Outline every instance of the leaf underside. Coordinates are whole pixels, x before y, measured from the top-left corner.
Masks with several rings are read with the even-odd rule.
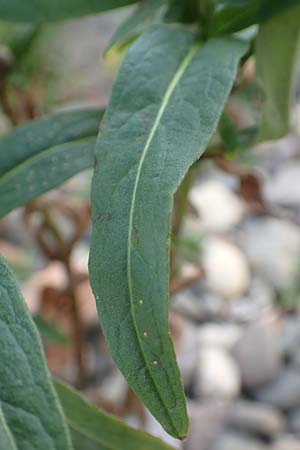
[[[21,206],[62,183],[80,171],[92,167],[94,160],[94,147],[101,117],[103,113],[102,109],[83,110],[54,114],[46,118],[33,121],[14,129],[10,133],[0,136],[0,217],[17,207]]]
[[[0,404],[8,428],[15,441],[18,450],[70,450],[71,446],[68,433],[63,420],[63,416],[47,370],[46,364],[38,334],[27,310],[13,274],[5,263],[4,259],[0,256],[0,335],[1,347],[0,370]]]
[[[213,39],[201,48],[195,42],[194,34],[184,29],[164,26],[156,27],[146,33],[129,49],[114,85],[111,101],[105,116],[96,150],[96,159],[99,164],[94,176],[92,189],[93,233],[89,266],[92,286],[98,307],[100,320],[112,355],[130,385],[167,432],[176,437],[186,436],[188,426],[185,400],[168,325],[169,273],[170,221],[173,195],[192,163],[202,155],[215,130],[220,116],[236,75],[239,59],[246,50],[245,44],[231,38]]]
[[[88,403],[74,390],[55,379],[54,384],[63,408],[65,416],[74,438],[74,445],[77,450],[77,443],[85,443],[81,448],[78,444],[78,449],[93,450],[173,450],[169,446],[158,439],[148,434],[134,429],[119,420]]]
[[[300,28],[300,5],[286,11],[282,14],[271,19],[261,26],[258,35],[256,42],[256,58],[257,76],[263,92],[265,99],[262,115],[260,130],[258,140],[278,139],[290,131],[292,124],[292,105],[295,94],[295,76],[298,64],[299,54]]]
[[[8,0],[0,0],[0,19],[11,21],[30,22],[56,21],[89,14],[99,13],[108,10],[125,6],[136,2],[138,0],[50,0]]]

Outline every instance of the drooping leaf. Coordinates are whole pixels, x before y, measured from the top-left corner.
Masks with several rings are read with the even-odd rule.
[[[17,450],[17,448],[13,437],[6,423],[2,410],[0,405],[0,450]]]
[[[63,418],[62,412],[49,376],[39,337],[28,311],[25,305],[20,291],[13,274],[5,263],[4,259],[0,256],[0,335],[1,347],[0,370],[0,402],[6,423],[12,435],[19,450],[39,450],[43,449],[60,450],[70,450],[71,446],[69,436]]]
[[[247,148],[248,148],[254,144],[257,137],[258,129],[256,125],[240,128],[237,127],[237,126],[228,114],[223,113],[219,123],[219,131],[220,135],[224,148],[224,150],[228,153],[238,152]]]
[[[114,46],[122,47],[122,46],[130,41],[146,30],[152,25],[157,23],[161,23],[167,11],[169,4],[169,0],[142,0],[133,13],[122,23],[113,36],[108,45],[106,51],[107,52]]]
[[[28,122],[12,130],[11,132],[1,136],[0,159],[0,176],[1,176],[33,156],[49,148],[62,144],[76,140],[95,136],[98,131],[100,121],[103,111],[97,108],[93,109],[86,109],[56,113],[40,119]]]
[[[50,322],[46,320],[40,315],[34,315],[33,320],[42,338],[46,343],[50,342],[59,345],[66,346],[69,344],[69,340],[58,327],[55,323]]]
[[[300,5],[288,10],[264,23],[260,28],[256,43],[256,58],[257,76],[263,92],[265,100],[262,115],[261,127],[259,135],[259,140],[278,139],[287,133],[291,128],[292,121],[291,117],[292,103],[295,93],[295,76],[300,54],[299,50],[300,34]]]
[[[93,14],[135,3],[138,0],[52,0],[25,0],[0,0],[0,19],[11,21],[30,22],[35,22],[54,21],[77,17],[89,14]]]
[[[22,205],[62,183],[77,173],[93,165],[95,141],[103,111],[97,109],[66,112],[54,114],[46,118],[29,122],[0,137],[0,217],[17,207]]]
[[[186,436],[188,425],[184,396],[168,325],[169,251],[172,197],[190,166],[204,151],[216,128],[220,116],[236,75],[239,59],[246,49],[245,44],[231,38],[211,40],[201,48],[195,41],[194,33],[180,28],[163,26],[153,28],[134,43],[127,53],[114,86],[111,99],[96,148],[96,159],[99,163],[94,176],[92,190],[93,234],[89,266],[92,286],[97,303],[101,322],[112,355],[131,387],[168,432],[176,437]]]
[[[74,445],[77,450],[75,439],[77,435],[83,444],[85,441],[90,446],[81,448],[85,450],[91,449],[96,450],[171,450],[171,448],[160,440],[143,432],[134,429],[130,427],[116,418],[88,403],[74,390],[55,379],[54,384],[63,408],[66,419],[71,430],[74,430]]]
[[[214,17],[209,31],[209,35],[224,34],[236,32],[255,24],[259,24],[280,13],[285,9],[299,3],[299,0],[238,0],[234,1],[220,2],[225,4],[224,8],[216,12],[215,17]]]
[[[19,66],[22,61],[27,54],[27,53],[38,34],[41,27],[37,24],[29,23],[11,23],[0,21],[0,40],[1,44],[9,48],[14,58],[13,63],[13,68],[15,71],[15,65]]]

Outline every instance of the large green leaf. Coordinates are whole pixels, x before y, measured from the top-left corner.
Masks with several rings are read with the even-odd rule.
[[[66,450],[71,449],[70,439],[63,418],[62,412],[48,373],[39,337],[35,327],[25,305],[13,274],[5,263],[4,259],[0,256],[0,337],[1,347],[0,370],[0,404],[8,427],[15,440],[18,450]]]
[[[0,0],[0,19],[11,21],[30,22],[53,21],[71,18],[89,14],[97,13],[135,3],[138,0],[8,0]]]
[[[265,99],[262,115],[261,129],[259,135],[259,140],[273,139],[277,139],[281,137],[289,131],[291,127],[291,108],[295,93],[295,75],[299,58],[300,24],[300,6],[296,6],[286,11],[282,14],[274,17],[260,27],[256,45],[257,77],[263,91]]]
[[[66,112],[54,114],[46,118],[27,123],[0,137],[0,217],[17,207],[22,205],[62,183],[75,174],[93,165],[95,141],[103,111],[97,109]]]
[[[2,410],[0,405],[0,450],[17,450],[17,448],[13,437],[6,423]]]
[[[75,450],[108,450],[108,448],[103,446],[104,445],[100,444],[94,440],[92,440],[84,435],[78,432],[71,428],[70,430],[71,432],[72,441],[74,449]]]
[[[296,4],[299,4],[299,0],[238,0],[234,1],[233,0],[225,2],[225,7],[216,12],[215,16],[212,21],[211,27],[209,31],[210,35],[231,33],[239,31],[252,25],[261,23],[267,20],[274,15],[281,13],[284,10]]]
[[[127,53],[114,86],[111,101],[104,120],[96,150],[96,168],[92,189],[93,234],[90,258],[91,283],[97,303],[101,322],[111,353],[128,382],[152,413],[169,433],[177,437],[186,436],[188,425],[184,396],[168,325],[170,217],[173,195],[191,164],[202,154],[213,134],[235,78],[240,57],[245,51],[245,44],[231,38],[211,40],[201,48],[195,41],[194,33],[180,28],[163,26],[154,28],[137,40]]]
[[[60,400],[69,426],[74,432],[74,447],[79,450],[81,447],[76,445],[76,438],[79,443],[84,443],[88,447],[82,447],[82,450],[88,450],[89,448],[95,450],[171,450],[171,448],[160,440],[140,431],[134,429],[112,416],[98,409],[94,406],[88,403],[74,390],[58,381],[54,381],[55,385]]]

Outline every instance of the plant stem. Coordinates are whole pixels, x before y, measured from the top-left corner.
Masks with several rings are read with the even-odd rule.
[[[76,383],[76,388],[82,389],[86,382],[86,374],[84,352],[84,328],[80,313],[78,302],[78,299],[76,295],[76,281],[73,274],[68,260],[64,261],[65,267],[66,272],[68,277],[68,296],[70,300],[71,312],[73,338],[74,348],[74,354],[76,361],[78,372]]]
[[[68,280],[66,293],[70,302],[70,307],[72,326],[74,353],[78,372],[77,379],[75,385],[79,389],[84,387],[86,380],[86,373],[84,357],[85,350],[84,339],[84,326],[82,321],[78,304],[78,300],[76,293],[77,280],[74,275],[70,263],[71,248],[67,246],[56,223],[52,220],[50,211],[46,209],[44,212],[44,218],[45,222],[55,238],[61,250],[61,254],[57,256],[62,263],[63,263]]]

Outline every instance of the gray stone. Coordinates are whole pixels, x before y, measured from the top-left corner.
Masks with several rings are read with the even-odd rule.
[[[266,180],[263,187],[263,192],[266,199],[271,203],[277,204],[288,207],[295,207],[299,208],[300,202],[300,187],[299,183],[300,175],[300,161],[292,161],[284,166],[272,177]]]
[[[98,389],[98,394],[100,398],[104,400],[112,403],[117,405],[122,403],[124,401],[127,391],[127,385],[125,380],[123,376],[119,370],[116,367],[110,374],[110,375],[106,377]]]
[[[177,357],[177,361],[180,369],[184,385],[185,386],[189,386],[193,379],[196,370],[197,364],[198,352],[197,333],[196,328],[188,322],[182,319],[181,322],[182,323],[180,337],[174,339]]]
[[[297,409],[290,414],[288,418],[288,426],[290,431],[292,432],[300,435],[300,409]]]
[[[217,237],[211,237],[206,239],[203,245],[203,253],[201,259],[205,274],[205,281],[210,290],[226,300],[235,299],[245,294],[249,288],[250,284],[250,272],[248,262],[243,252],[233,243],[227,240]]]
[[[260,389],[255,392],[256,399],[262,402],[272,405],[281,409],[284,411],[288,411],[300,407],[300,373],[292,368],[288,368],[283,370],[274,382],[268,386]]]
[[[300,321],[298,317],[286,317],[283,322],[281,328],[280,339],[280,343],[283,353],[287,356],[291,357],[299,345],[300,339]]]
[[[233,427],[244,431],[262,436],[275,438],[275,437],[284,431],[285,425],[285,420],[283,414],[278,411],[277,409],[270,406],[255,402],[245,401],[241,400],[233,404],[228,415],[228,424]]]
[[[298,134],[288,134],[288,135],[279,140],[267,142],[261,144],[255,147],[252,151],[252,155],[254,166],[259,172],[263,172],[266,174],[273,174],[280,170],[285,164],[291,161],[291,159],[300,155],[300,140]]]
[[[197,328],[197,341],[200,346],[212,346],[224,348],[230,351],[238,341],[241,335],[242,331],[241,326],[232,323],[226,322],[224,323],[209,323]]]
[[[173,296],[171,303],[171,308],[185,317],[193,320],[194,321],[203,321],[224,316],[224,303],[220,297],[212,293],[198,282],[190,288],[184,290]]]
[[[295,316],[291,317],[285,317],[283,320],[280,332],[279,341],[283,354],[293,360],[297,360],[298,359],[300,344],[300,320],[299,316]]]
[[[251,218],[243,228],[243,232],[240,236],[240,242],[246,253],[254,269],[275,287],[280,290],[288,288],[294,280],[296,275],[297,263],[300,252],[300,231],[298,227],[289,222],[283,220],[271,218],[259,218],[255,219]]]
[[[188,409],[190,420],[190,428],[188,436],[184,444],[184,450],[207,450],[212,448],[212,447],[218,439],[225,425],[226,416],[228,409],[228,405],[226,402],[218,400],[207,400],[200,403],[196,402],[188,402]]]
[[[226,232],[238,224],[242,219],[244,212],[244,206],[239,197],[219,181],[211,179],[193,187],[189,194],[189,198],[191,203],[197,212],[199,219],[199,231]]]
[[[243,335],[234,348],[233,353],[239,365],[241,373],[243,386],[247,388],[252,389],[263,386],[273,381],[279,373],[281,366],[281,357],[277,341],[269,324],[268,324],[261,321],[256,323],[252,323],[246,327]]]
[[[296,315],[284,317],[282,321],[281,326],[279,338],[279,342],[281,346],[283,354],[287,357],[292,365],[298,370],[300,370],[300,319],[299,315],[294,314]]]
[[[231,399],[235,398],[240,394],[241,384],[240,375],[238,367],[234,359],[227,350],[217,346],[204,346],[199,349],[199,357],[196,372],[194,389],[197,396],[210,398]]]
[[[219,440],[216,445],[212,447],[212,450],[266,450],[269,448],[257,439],[248,436],[241,433],[234,433],[226,432]]]
[[[271,450],[300,450],[300,440],[292,436],[283,436],[276,442],[274,444],[271,448]]]
[[[247,322],[259,319],[266,310],[270,310],[272,307],[272,303],[275,297],[275,291],[270,284],[265,282],[261,277],[257,276],[253,276],[249,290],[246,295],[242,297],[237,299],[233,302],[230,302],[228,306],[228,311],[230,318],[236,321],[243,322]]]

